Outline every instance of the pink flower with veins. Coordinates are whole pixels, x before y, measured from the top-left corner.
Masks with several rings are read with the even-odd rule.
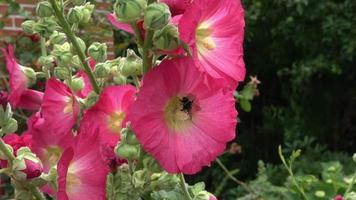
[[[213,79],[205,73],[198,71],[192,58],[179,58],[181,59],[166,60],[146,74],[143,80],[143,85],[138,94],[137,100],[133,104],[128,115],[128,121],[131,121],[131,126],[133,130],[146,152],[150,153],[160,164],[165,170],[171,173],[178,173],[193,174],[199,172],[203,166],[209,166],[211,161],[215,160],[218,155],[222,154],[226,146],[226,143],[235,137],[235,132],[237,112],[235,109],[235,101],[233,97],[233,90],[221,87],[224,82],[222,79]]]
[[[162,0],[160,1],[168,5],[172,14],[172,16],[182,14],[186,11],[185,10],[191,6],[194,0]]]
[[[12,45],[8,45],[8,49],[2,48],[2,51],[5,57],[6,63],[6,67],[9,74],[9,78],[10,92],[8,98],[8,100],[13,108],[13,109],[20,108],[31,110],[38,110],[42,104],[43,93],[35,90],[27,89],[29,81],[24,72],[21,65],[18,64],[15,58],[14,54],[14,50]]]
[[[109,169],[104,161],[102,160],[100,152],[100,143],[97,137],[99,135],[92,135],[84,133],[80,133],[75,139],[73,146],[65,150],[58,164],[57,173],[58,171],[58,188],[57,199],[62,200],[105,200],[106,177],[109,171]]]
[[[240,0],[195,0],[189,9],[186,10],[179,22],[179,30],[181,39],[190,46],[197,66],[202,70],[206,72],[213,77],[218,78],[224,78],[229,86],[235,89],[237,86],[238,82],[243,81],[245,76],[245,67],[243,57],[244,22],[244,11],[240,2]]]
[[[79,104],[76,98],[68,86],[61,82],[53,78],[52,78],[47,81],[43,101],[41,111],[42,115],[45,120],[49,130],[54,134],[65,134],[71,131],[72,128],[76,122],[77,118],[79,114]]]
[[[115,146],[120,138],[120,132],[123,127],[125,127],[125,122],[126,114],[135,97],[136,90],[133,86],[129,85],[123,86],[111,86],[104,88],[97,103],[93,107],[86,111],[81,122],[80,126],[80,130],[86,134],[94,135],[98,132],[100,140],[102,144],[107,144]]]

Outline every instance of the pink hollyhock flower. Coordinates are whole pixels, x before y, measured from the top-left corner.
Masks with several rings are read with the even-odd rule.
[[[21,65],[18,64],[14,56],[13,46],[9,45],[7,50],[4,48],[1,49],[5,57],[6,63],[6,67],[9,74],[10,93],[8,97],[8,100],[13,108],[13,109],[20,108],[31,110],[38,110],[40,107],[42,101],[43,93],[33,90],[27,89],[29,81],[24,72]]]
[[[2,138],[5,143],[9,145],[13,148],[14,156],[16,156],[16,153],[19,148],[24,147],[30,147],[28,148],[32,149],[32,136],[26,133],[20,136],[16,134],[12,133],[13,134],[8,134],[6,135]],[[4,168],[7,167],[7,161],[5,160],[1,160],[0,158],[0,168]]]
[[[63,83],[53,78],[48,80],[46,85],[41,112],[43,116],[50,131],[55,134],[64,134],[69,133],[76,121],[79,114],[79,104],[76,98],[73,94],[69,87]]]
[[[5,109],[8,102],[8,95],[6,91],[0,91],[0,106],[4,107],[2,108]]]
[[[116,29],[121,30],[122,30],[129,33],[134,34],[134,32],[130,25],[131,24],[121,22],[117,20],[117,19],[113,13],[110,13],[106,15],[107,19]]]
[[[176,15],[183,14],[187,8],[189,8],[192,4],[194,0],[162,0],[160,1],[168,5],[172,14],[172,15]]]
[[[209,200],[218,200],[214,195],[210,195]]]
[[[243,59],[244,18],[244,11],[240,2],[240,0],[195,0],[189,9],[186,10],[179,22],[179,28],[181,39],[190,46],[197,66],[202,70],[206,71],[210,75],[216,78],[225,78],[228,84],[235,89],[237,83],[244,80],[245,74],[245,67]]]
[[[124,86],[111,86],[107,87],[103,90],[97,103],[93,107],[86,111],[81,122],[80,128],[80,132],[84,132],[92,135],[98,132],[101,143],[115,146],[119,140],[121,128],[125,127],[125,118],[129,107],[132,103],[134,101],[136,90],[133,86],[129,85]]]
[[[157,67],[145,75],[142,87],[135,102],[130,109],[128,116],[132,129],[145,150],[155,158],[165,170],[171,173],[178,173],[193,174],[201,170],[202,166],[209,166],[211,162],[224,151],[227,142],[231,140],[235,137],[235,132],[237,112],[235,106],[232,90],[227,90],[221,87],[223,80],[213,79],[204,72],[200,72],[194,65],[194,61],[189,58],[173,59],[164,61]]]
[[[80,133],[76,138],[72,147],[65,150],[59,162],[57,170],[58,174],[58,188],[57,199],[64,200],[105,200],[106,177],[109,171],[109,170],[105,163],[101,158],[100,149],[100,144],[97,135],[89,135],[85,133]]]
[[[343,200],[343,196],[342,195],[339,195],[335,196],[334,200]]]
[[[27,180],[32,179],[38,177],[42,174],[43,170],[43,167],[41,163],[38,163],[26,158],[24,159],[26,167],[24,170],[20,170],[26,174],[26,178]]]

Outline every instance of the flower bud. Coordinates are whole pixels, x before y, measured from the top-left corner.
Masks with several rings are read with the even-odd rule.
[[[76,78],[72,78],[71,82],[69,83],[71,84],[68,84],[71,89],[75,92],[76,92],[84,88],[84,82],[82,77],[78,77]]]
[[[28,20],[24,21],[21,25],[21,26],[24,31],[25,32],[29,34],[33,34],[34,32],[34,30],[33,29],[36,23],[34,20]]]
[[[39,61],[40,65],[45,66],[49,68],[54,66],[54,62],[55,60],[54,56],[50,55],[46,56],[41,56],[38,61]]]
[[[176,26],[172,25],[167,25],[161,30],[155,32],[153,38],[153,43],[155,47],[156,48],[160,50],[170,51],[175,49],[179,47],[180,43],[179,32],[178,34],[178,29]]]
[[[55,22],[54,18],[41,18],[36,24],[35,22],[33,29],[34,33],[38,33],[39,34],[43,37],[47,38],[50,37],[50,36],[57,27],[57,23]]]
[[[134,51],[129,49],[127,51],[127,57],[121,61],[119,68],[122,75],[127,76],[135,76],[142,75],[142,59],[136,55]]]
[[[36,12],[39,17],[49,17],[53,15],[53,9],[50,3],[46,1],[43,1],[38,3],[36,8]]]
[[[155,159],[154,159],[150,156],[146,154],[143,159],[143,164],[144,168],[146,168],[152,172],[155,173],[161,172],[161,168],[160,166]]]
[[[139,144],[139,143],[135,135],[129,127],[122,129],[121,134],[121,142],[124,143],[131,145],[135,145]]]
[[[115,149],[116,154],[120,157],[123,158],[130,160],[139,158],[138,157],[139,151],[139,147],[137,145],[133,145],[123,144],[120,143]]]
[[[100,62],[104,62],[107,58],[107,47],[105,43],[94,42],[93,45],[92,43],[88,49],[88,52],[89,56],[95,60],[95,61]]]
[[[94,92],[91,92],[85,100],[85,104],[86,108],[92,107],[98,100],[99,99],[99,95]]]
[[[18,125],[17,121],[13,118],[10,118],[6,120],[2,128],[2,131],[4,134],[13,133],[18,129]]]
[[[42,164],[40,160],[36,155],[31,152],[29,148],[25,147],[21,147],[17,152],[17,156],[13,162],[13,166],[14,176],[19,180],[23,180],[21,181],[32,179],[38,177],[42,174],[43,170],[43,168]]]
[[[31,67],[20,66],[27,79],[29,80],[29,84],[34,84],[36,81],[36,74],[34,70],[35,69],[29,68]]]
[[[118,0],[116,4],[114,6],[115,13],[120,22],[133,22],[137,21],[143,17],[144,9],[146,6],[147,2],[144,0]]]
[[[78,23],[80,23],[82,21],[83,17],[83,13],[81,7],[76,6],[76,7],[70,9],[67,15],[67,18],[69,22],[73,24]]]
[[[118,85],[125,85],[127,82],[127,78],[124,76],[120,74],[116,75],[113,79],[114,83]]]
[[[162,3],[153,3],[146,7],[144,18],[144,25],[146,29],[157,30],[161,29],[169,23],[171,16],[171,12],[170,14],[169,8],[166,4]]]
[[[54,71],[54,76],[59,79],[65,80],[69,78],[71,76],[71,72],[70,69],[69,69],[66,67],[61,67],[59,66],[55,68]]]
[[[56,31],[54,31],[50,37],[49,40],[52,44],[63,44],[66,40],[66,35],[64,33]]]
[[[77,42],[81,51],[84,52],[85,52],[86,48],[86,44],[85,43],[81,38],[77,37],[76,38]],[[76,50],[71,44],[71,51],[75,54],[76,54]]]
[[[194,199],[199,200],[210,200],[210,198],[211,194],[209,192],[205,191],[200,191],[195,197]]]
[[[149,179],[147,170],[144,169],[142,170],[135,171],[132,177],[132,183],[135,188],[143,190],[145,185],[148,181]]]
[[[93,13],[94,9],[94,5],[92,5],[89,3],[88,3],[84,6],[83,11],[83,18],[81,22],[84,23],[88,23],[90,21],[92,13]]]
[[[110,72],[110,66],[108,64],[104,63],[98,63],[95,67],[94,71],[94,75],[99,78],[105,78],[109,76]]]

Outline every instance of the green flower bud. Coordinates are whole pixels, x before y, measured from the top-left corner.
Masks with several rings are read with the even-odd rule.
[[[115,149],[116,154],[120,157],[123,158],[130,160],[139,158],[138,157],[139,151],[139,147],[137,145],[119,144]]]
[[[132,182],[133,186],[137,189],[142,189],[143,191],[144,187],[149,180],[148,174],[147,170],[143,169],[145,170],[141,170],[134,172],[134,173],[132,177]]]
[[[33,28],[34,32],[40,34],[42,37],[49,38],[50,36],[57,27],[57,24],[54,18],[41,18],[34,26]]]
[[[179,179],[176,175],[169,174],[166,172],[162,172],[160,173],[153,173],[151,176],[151,182],[150,186],[154,191],[165,190],[167,191],[172,190],[176,187],[180,180]]]
[[[36,74],[34,70],[35,69],[29,68],[31,67],[20,66],[22,71],[23,71],[25,75],[29,81],[29,85],[34,84],[36,81]]]
[[[85,43],[81,38],[77,37],[76,38],[76,39],[81,51],[84,52],[85,52],[86,48],[86,44]],[[76,48],[75,50],[74,46],[71,45],[71,49],[72,53],[76,54]]]
[[[155,159],[150,156],[151,155],[146,154],[143,159],[143,164],[144,168],[146,168],[152,172],[155,173],[161,172],[162,171],[160,166]]]
[[[72,66],[73,64],[75,68],[78,69],[83,69],[83,66],[81,61],[78,55],[74,55],[71,60]]]
[[[82,7],[78,6],[75,7],[70,9],[67,15],[67,18],[69,22],[73,24],[78,23],[80,23],[82,21],[83,17]]]
[[[18,129],[18,125],[17,121],[13,118],[11,118],[7,119],[4,123],[4,124],[2,128],[2,132],[5,134],[13,133]]]
[[[70,0],[71,3],[77,6],[83,5],[86,1],[87,0]]]
[[[153,37],[153,41],[154,47],[160,50],[170,51],[175,49],[179,47],[180,43],[179,32],[178,34],[178,29],[176,26],[172,25],[167,25],[161,30],[155,32]]]
[[[59,65],[64,66],[65,66],[72,61],[72,57],[73,57],[71,50],[71,46],[68,42],[64,42],[66,43],[59,45],[61,44],[55,44],[51,53],[52,55],[57,57],[59,62]]]
[[[107,45],[104,43],[94,42],[93,45],[92,43],[88,49],[88,52],[89,56],[98,62],[104,62],[107,58]]]
[[[356,153],[354,153],[353,156],[353,160],[356,164]]]
[[[124,76],[120,74],[118,75],[116,75],[113,79],[114,83],[118,85],[125,85],[127,82],[127,78]]]
[[[24,21],[21,25],[21,26],[24,31],[25,32],[29,34],[33,34],[34,32],[34,27],[36,23],[34,20],[28,20]]]
[[[122,129],[121,134],[122,138],[121,136],[121,142],[124,143],[131,145],[138,145],[139,143],[136,137],[136,136],[129,127]]]
[[[50,3],[46,1],[41,1],[43,2],[38,3],[36,8],[36,12],[39,17],[49,17],[53,15],[53,9]]]
[[[94,92],[91,92],[85,100],[85,102],[84,103],[86,108],[90,108],[91,107],[98,101],[99,97],[99,95]]]
[[[171,14],[169,8],[166,4],[162,3],[153,3],[146,7],[144,18],[144,24],[145,28],[153,30],[157,30],[161,29],[169,23],[171,16]]]
[[[108,64],[104,63],[98,63],[95,67],[94,71],[94,75],[99,78],[105,78],[109,76],[110,72],[110,66]]]
[[[0,152],[0,160],[7,160],[7,156],[1,151]],[[5,143],[6,148],[13,154],[14,151],[13,150],[12,146],[8,144]]]
[[[63,44],[66,40],[66,35],[64,33],[56,31],[54,31],[50,37],[49,40],[52,44]]]
[[[76,78],[72,77],[72,79],[69,85],[71,89],[75,92],[76,92],[84,88],[84,81],[82,77]]]
[[[325,195],[325,191],[319,190],[317,191],[316,191],[314,195],[319,198],[324,198],[326,194]]]
[[[44,66],[48,68],[50,68],[54,66],[54,62],[55,60],[54,56],[50,55],[46,56],[41,56],[38,61],[39,61],[40,65]]]
[[[147,4],[146,0],[118,0],[114,6],[115,13],[120,22],[134,22],[140,19],[142,19],[144,11],[144,7],[145,8]]]
[[[94,5],[92,5],[88,2],[84,7],[82,13],[83,11],[83,18],[81,22],[84,23],[88,23],[90,21],[92,13],[93,13],[94,9]]]
[[[56,67],[54,70],[54,74],[56,78],[57,77],[59,79],[65,80],[70,78],[71,74],[70,68],[69,70],[67,67],[58,67],[60,66]]]
[[[206,191],[202,191],[200,192],[196,195],[194,199],[199,200],[209,200],[210,199],[210,195],[212,195],[208,192]]]
[[[142,75],[142,59],[136,55],[134,51],[129,49],[127,51],[127,56],[125,59],[124,58],[120,64],[119,69],[122,75],[127,76],[137,76]]]

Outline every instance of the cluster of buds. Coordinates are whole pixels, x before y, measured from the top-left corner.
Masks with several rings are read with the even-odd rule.
[[[16,131],[18,127],[17,121],[12,117],[13,115],[12,110],[10,104],[7,104],[6,109],[3,108],[3,106],[0,106],[0,138],[3,134],[7,134],[12,133]]]
[[[21,147],[21,148],[17,150],[16,155],[17,155],[15,159],[13,160],[12,165],[12,169],[14,176],[17,180],[23,181],[39,177],[42,173],[43,171],[43,167],[40,159],[33,153],[31,151],[28,147]]]

